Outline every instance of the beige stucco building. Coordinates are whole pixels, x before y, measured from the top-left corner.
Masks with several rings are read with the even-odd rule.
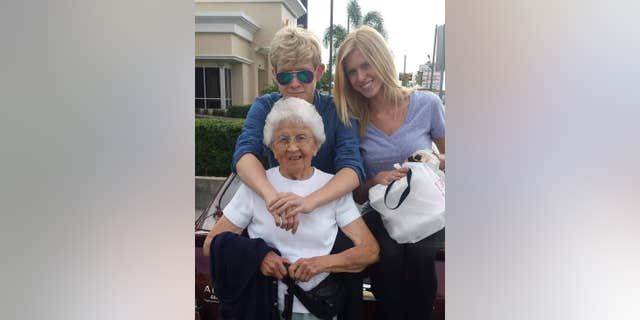
[[[276,31],[286,25],[296,26],[297,20],[306,13],[306,9],[299,0],[195,0],[195,73],[196,77],[195,108],[224,109],[232,105],[251,104],[261,91],[272,84],[269,56],[269,44]]]

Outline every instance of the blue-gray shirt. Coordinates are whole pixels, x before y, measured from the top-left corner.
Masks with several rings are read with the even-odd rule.
[[[343,125],[337,114],[335,104],[332,97],[328,95],[323,95],[315,90],[314,97],[314,104],[323,121],[326,140],[321,146],[317,154],[312,160],[312,166],[330,174],[334,174],[341,169],[347,167],[352,168],[359,177],[361,182],[364,181],[364,171],[361,156],[359,150],[359,143],[355,127],[355,121],[352,121],[352,126],[348,128]],[[263,130],[266,117],[274,105],[281,97],[280,93],[270,93],[257,98],[251,106],[241,133],[237,140],[232,162],[232,170],[236,172],[236,165],[241,156],[248,152],[253,154],[260,160],[264,150],[268,156],[268,167],[271,168],[279,165],[273,154],[263,143]]]
[[[418,150],[432,150],[432,139],[445,136],[445,123],[443,106],[439,98],[431,92],[414,91],[410,96],[409,109],[405,121],[390,137],[369,122],[366,133],[360,142],[360,150],[364,160],[365,172],[367,179],[372,178],[381,171],[393,170],[393,163],[402,164],[412,153]]]

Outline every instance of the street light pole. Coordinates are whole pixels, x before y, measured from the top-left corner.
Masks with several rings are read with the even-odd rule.
[[[332,91],[332,70],[333,48],[333,0],[331,0],[330,3],[330,35],[329,62],[329,66],[328,70],[329,74],[329,88],[330,94]]]
[[[433,75],[435,66],[436,54],[437,31],[437,24],[434,32],[433,51],[433,60],[431,64],[431,67],[429,81],[429,89],[431,90],[433,86]]]
[[[404,56],[404,63],[402,79],[402,85],[406,87],[407,86],[406,79],[406,53]]]
[[[445,23],[442,28],[442,38],[441,36],[442,42],[442,47],[441,45],[442,51],[442,56],[441,54],[442,60],[442,67],[440,71],[439,97],[442,101],[443,95],[443,87],[444,79],[445,59],[446,55],[445,54],[446,25]]]

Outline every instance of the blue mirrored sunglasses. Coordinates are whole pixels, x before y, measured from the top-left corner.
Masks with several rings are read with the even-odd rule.
[[[308,70],[303,70],[299,71],[281,72],[276,74],[276,79],[280,85],[287,85],[293,81],[294,73],[299,81],[303,83],[308,84],[312,82],[314,78],[313,72]]]

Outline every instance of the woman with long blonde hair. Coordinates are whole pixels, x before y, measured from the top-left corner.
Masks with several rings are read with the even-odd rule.
[[[360,203],[367,202],[369,188],[377,184],[386,185],[405,176],[408,169],[394,169],[393,164],[405,162],[409,156],[424,161],[433,158],[439,161],[440,169],[445,169],[445,132],[444,109],[440,99],[432,93],[402,87],[399,83],[391,52],[382,36],[372,28],[365,26],[357,29],[349,34],[339,49],[336,60],[336,68],[334,98],[341,121],[346,125],[350,125],[350,118],[355,118],[360,139],[360,148],[364,161],[366,181],[354,191],[354,199]],[[444,229],[416,243],[408,244],[399,244],[388,235],[378,213],[365,206],[365,220],[380,244],[380,262],[372,267],[373,293],[381,302],[383,319],[430,319],[437,286],[434,262],[434,256],[444,237]],[[437,153],[432,149],[433,143],[437,148]]]

